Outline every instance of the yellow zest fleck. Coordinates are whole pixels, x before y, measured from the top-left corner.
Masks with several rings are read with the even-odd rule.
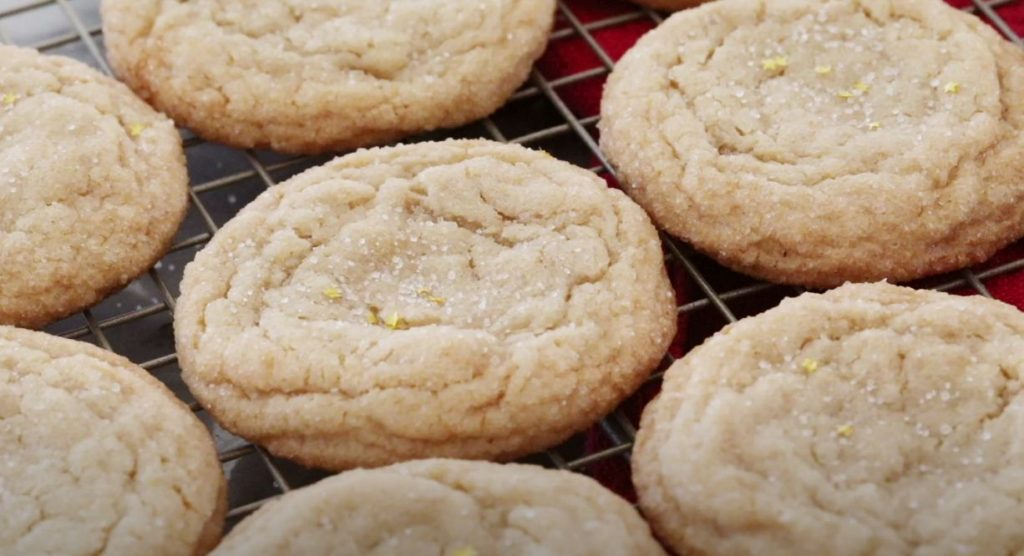
[[[837,97],[847,100],[851,99],[854,96],[852,92],[846,90],[842,90],[837,93]]]
[[[818,369],[819,365],[818,361],[808,358],[802,362],[801,366],[807,374],[811,374],[815,373]]]
[[[435,296],[432,291],[426,288],[421,288],[416,292],[420,297],[428,301],[437,305],[442,306],[446,304],[446,299],[441,297]]]
[[[788,67],[788,58],[784,56],[775,56],[777,57],[767,58],[761,61],[762,66],[765,71],[774,72],[778,72],[783,70]]]
[[[470,546],[466,546],[455,550],[451,554],[451,556],[477,556],[478,552],[474,548]]]
[[[327,288],[323,290],[323,295],[331,300],[337,300],[342,298],[342,292],[337,288],[332,286]]]
[[[868,126],[870,130],[877,130],[881,128],[881,124],[878,122],[870,122]]]
[[[949,94],[957,94],[960,90],[961,87],[959,83],[955,81],[951,81],[946,83],[944,87],[944,91]]]
[[[2,103],[6,106],[12,105],[20,99],[21,95],[13,93],[7,93],[2,96]]]
[[[143,132],[146,128],[146,126],[140,123],[134,123],[129,125],[128,130],[131,137],[139,137]]]
[[[377,325],[381,323],[379,312],[381,310],[377,307],[372,305],[368,307],[367,323],[371,325]]]
[[[815,72],[820,75],[827,75],[831,73],[833,69],[831,65],[820,65],[815,67]]]
[[[853,85],[853,88],[861,92],[865,92],[869,91],[871,87],[867,84],[859,81]]]
[[[854,432],[854,427],[850,424],[845,424],[840,426],[836,429],[836,433],[841,437],[848,438],[852,436]]]
[[[394,313],[385,319],[384,323],[387,328],[391,330],[402,330],[410,328],[407,321],[396,313]]]

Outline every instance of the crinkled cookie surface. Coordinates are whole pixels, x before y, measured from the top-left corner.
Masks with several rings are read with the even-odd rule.
[[[668,370],[661,396],[645,410],[632,462],[641,505],[656,532],[681,554],[1019,554],[1024,548],[1024,406],[1021,378],[1024,358],[1024,316],[1013,307],[979,297],[963,297],[880,284],[847,285],[822,295],[808,293],[725,329]]]
[[[620,61],[608,84],[602,107],[602,147],[619,170],[627,189],[660,226],[732,268],[772,281],[823,287],[850,281],[907,280],[978,263],[1024,233],[1024,53],[980,21],[937,0],[722,0],[676,14],[644,38]]]
[[[226,505],[225,482],[209,433],[199,420],[161,384],[128,361],[90,345],[0,325],[0,481],[0,553],[13,556],[63,555],[185,556],[206,554],[219,540]]]
[[[675,305],[656,231],[642,210],[595,175],[536,151],[485,141],[449,141],[361,151],[302,174],[266,192],[225,226],[187,269],[176,315],[177,342],[186,381],[199,400],[233,431],[268,446],[275,453],[327,468],[379,465],[419,457],[510,458],[550,446],[599,419],[637,388],[661,359],[676,329]]]
[[[576,556],[664,556],[664,552],[651,535],[648,527],[630,505],[589,478],[568,472],[547,470],[532,466],[449,460],[423,460],[372,470],[358,470],[335,476],[275,500],[242,522],[213,554],[220,556],[238,555],[283,556],[290,554],[352,556],[372,555],[411,556],[434,554],[445,556],[499,555]]]
[[[454,127],[488,115],[500,106],[526,78],[534,61],[543,52],[554,17],[554,0],[272,0],[256,2],[241,0],[103,0],[104,33],[113,67],[134,90],[180,122],[207,138],[240,147],[267,147],[286,152],[317,152],[366,146],[441,127]]]
[[[9,46],[0,46],[0,323],[36,328],[89,306],[146,271],[165,252],[184,217],[187,204],[187,176],[180,138],[171,122],[135,97],[125,86],[76,61]]]

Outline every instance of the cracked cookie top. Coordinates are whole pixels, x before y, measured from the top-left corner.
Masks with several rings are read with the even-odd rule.
[[[116,355],[87,344],[0,325],[0,481],[0,554],[13,555],[65,554],[69,555],[138,554],[186,556],[205,554],[219,539],[226,504],[224,478],[209,433],[196,417],[162,385],[143,370]]]
[[[91,305],[145,271],[164,253],[185,214],[187,203],[187,178],[181,141],[172,123],[134,96],[125,86],[76,61],[9,46],[0,46],[0,323],[37,327]]]
[[[727,328],[667,370],[662,394],[645,410],[633,458],[634,476],[643,509],[657,533],[681,554],[1017,554],[1024,548],[1024,439],[1024,394],[1021,382],[1024,357],[1024,317],[1015,308],[979,297],[962,297],[883,284],[847,285],[822,295],[808,294],[782,302],[781,306]]]
[[[595,175],[536,151],[485,141],[452,141],[361,151],[302,174],[262,195],[224,227],[186,270],[176,317],[177,340],[186,379],[198,399],[234,431],[267,444],[272,451],[315,465],[338,468],[429,456],[510,457],[541,449],[592,423],[634,390],[660,360],[675,329],[674,299],[666,276],[657,233],[642,210]]]
[[[250,0],[103,0],[104,33],[112,66],[135,91],[180,122],[207,138],[241,147],[266,147],[289,152],[316,152],[365,146],[440,127],[452,127],[483,117],[498,108],[520,85],[543,50],[554,19],[554,0],[274,0],[254,2]]]
[[[1024,232],[1024,53],[975,18],[936,0],[725,0],[680,13],[643,38],[620,62],[609,82],[603,104],[602,144],[632,194],[661,226],[729,266],[771,281],[830,287],[848,281],[905,280],[958,268],[984,259]]]
[[[633,507],[588,477],[564,471],[548,470],[533,466],[449,460],[424,460],[377,469],[351,471],[292,492],[260,509],[234,529],[213,554],[265,556],[298,554],[347,556],[376,555],[409,556],[428,554],[447,556],[556,555],[661,556],[665,554]]]

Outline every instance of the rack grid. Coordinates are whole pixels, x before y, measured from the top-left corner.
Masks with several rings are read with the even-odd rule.
[[[120,292],[93,307],[49,327],[48,332],[93,343],[130,358],[162,381],[191,407],[212,431],[230,487],[229,527],[271,499],[327,475],[277,458],[220,428],[196,403],[182,382],[175,354],[171,323],[183,267],[226,221],[260,192],[305,169],[328,160],[324,157],[288,157],[265,151],[241,151],[201,140],[182,130],[191,180],[189,213],[169,253],[155,267]],[[560,0],[549,52],[506,106],[489,118],[458,129],[432,133],[415,139],[437,139],[447,137],[484,137],[545,149],[558,157],[597,172],[614,184],[615,173],[597,145],[597,111],[574,97],[576,88],[603,83],[623,45],[607,46],[601,35],[628,27],[637,35],[661,22],[665,15],[616,0]],[[642,391],[588,432],[527,461],[547,466],[590,473],[628,497],[628,464],[639,408],[658,386],[662,371],[686,350],[727,324],[775,306],[783,297],[801,293],[798,288],[762,283],[727,270],[663,233],[666,261],[678,293],[681,330],[685,331]],[[98,0],[0,0],[0,43],[15,44],[76,58],[108,74],[112,73],[105,59]],[[1024,272],[1024,242],[1011,246],[984,265],[914,283],[920,287],[993,297],[988,285]],[[962,0],[950,2],[981,17],[1011,41],[1023,48],[1024,18],[1011,22],[1000,13],[1024,0]],[[558,49],[573,43],[593,56],[591,67],[565,72],[557,57]],[[1005,299],[1022,306],[1024,299]]]

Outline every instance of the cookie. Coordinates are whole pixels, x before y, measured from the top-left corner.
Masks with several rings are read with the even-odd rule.
[[[206,554],[219,540],[226,507],[226,485],[211,438],[203,424],[157,380],[127,360],[91,345],[0,325],[0,481],[0,553],[13,556],[41,554],[183,556]]]
[[[979,297],[963,297],[880,284],[846,285],[825,294],[806,294],[725,329],[668,369],[662,393],[644,412],[632,462],[642,509],[661,538],[683,554],[1017,554],[1024,549],[1024,399],[1021,384],[1024,355],[1024,316],[1013,307]]]
[[[260,147],[295,153],[312,153],[378,144],[433,129],[455,127],[486,116],[501,106],[524,80],[545,47],[554,16],[554,0],[424,0],[413,2],[366,0],[335,0],[312,2],[198,0],[187,2],[168,0],[102,0],[104,34],[112,67],[136,92],[202,137],[238,147]]]
[[[557,555],[661,556],[665,554],[633,507],[588,477],[565,471],[549,470],[534,466],[451,460],[422,460],[371,470],[353,470],[290,493],[268,504],[242,522],[213,553],[219,556],[242,555],[309,555],[359,556],[368,554],[416,556],[426,554],[446,556]]]
[[[544,449],[591,425],[633,392],[659,363],[676,329],[675,305],[656,231],[642,210],[595,175],[537,151],[488,141],[447,141],[359,151],[309,171],[265,192],[222,229],[186,269],[175,317],[176,341],[184,378],[197,399],[230,430],[305,465],[336,469],[378,465],[426,457],[509,459]]]
[[[25,49],[0,45],[0,323],[36,328],[94,304],[150,268],[165,253],[187,209],[187,176],[180,138],[171,122],[138,99],[123,85],[78,62]]]
[[[981,261],[1024,233],[1024,52],[999,37],[981,21],[938,0],[721,0],[676,14],[645,37],[620,62],[609,81],[602,104],[602,145],[629,192],[663,228],[729,267],[771,281],[818,287],[834,286],[847,281],[906,280],[959,268]]]

